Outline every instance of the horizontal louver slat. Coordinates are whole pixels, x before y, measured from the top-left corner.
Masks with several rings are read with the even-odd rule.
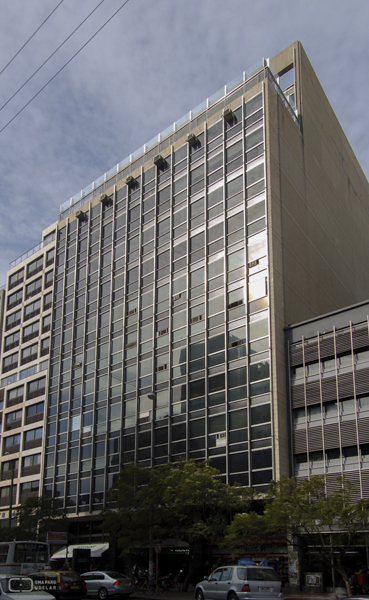
[[[304,385],[299,384],[301,385],[293,386],[292,385],[291,392],[291,398],[292,408],[295,408],[300,407],[305,405],[304,394]]]
[[[326,424],[324,427],[324,441],[325,449],[331,449],[336,448],[339,444],[339,436],[338,423],[334,423],[330,424]]]
[[[350,397],[354,395],[353,372],[345,373],[338,376],[338,383],[339,397],[340,399]]]
[[[337,333],[336,338],[336,351],[337,355],[343,352],[346,352],[351,351],[351,338],[350,331],[345,331],[347,332]]]
[[[295,454],[304,453],[307,451],[306,434],[306,429],[302,430],[297,430],[293,432],[293,453]]]
[[[356,393],[357,395],[364,394],[369,392],[369,368],[364,368],[366,369],[357,369],[355,372],[355,377]]]
[[[357,437],[356,422],[354,421],[345,421],[341,423],[341,437],[342,447],[347,446],[356,445],[357,441]]]
[[[302,345],[300,344],[296,347],[295,348],[292,344],[290,347],[290,363],[292,367],[295,366],[302,365],[303,363],[303,358]]]
[[[354,350],[355,350],[369,346],[368,327],[367,325],[361,329],[357,329],[353,331],[353,346]]]
[[[334,356],[334,342],[333,335],[332,337],[326,338],[320,338],[320,353],[321,359]]]
[[[309,452],[321,450],[323,449],[322,429],[321,425],[316,427],[310,428],[308,430],[308,440]]]
[[[369,443],[369,418],[358,419],[359,444],[365,443]]]

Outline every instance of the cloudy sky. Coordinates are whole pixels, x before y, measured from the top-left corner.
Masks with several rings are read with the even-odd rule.
[[[369,178],[369,112],[368,39],[369,1],[362,0],[130,0],[109,23],[18,117],[6,126],[15,115],[125,1],[104,0],[94,13],[16,96],[0,112],[0,138],[1,150],[0,173],[0,286],[5,283],[8,263],[39,243],[42,229],[57,220],[59,206],[217,90],[264,57],[272,57],[296,39],[301,40],[332,105],[365,172]],[[63,0],[52,16],[0,76],[0,107],[10,98],[102,0]],[[0,71],[61,0],[0,0]]]

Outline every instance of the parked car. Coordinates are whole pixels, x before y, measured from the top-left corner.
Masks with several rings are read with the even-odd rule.
[[[135,592],[135,580],[121,573],[112,571],[93,571],[84,573],[80,576],[85,580],[87,588],[87,595],[93,597],[97,597],[101,600],[105,600],[109,596],[113,596],[117,595],[122,596],[128,596]]]
[[[83,598],[87,595],[87,591],[85,582],[77,572],[69,570],[45,570],[31,573],[27,576],[33,580],[35,589],[47,591],[58,600],[79,600]]]
[[[264,599],[271,600],[284,597],[281,592],[281,582],[275,570],[270,567],[248,566],[233,566],[222,566],[212,572],[210,576],[197,584],[195,588],[195,594],[196,600],[235,600]]]
[[[29,577],[20,576],[16,576],[9,574],[0,574],[0,594],[1,600],[53,600],[53,597],[48,592],[35,590],[33,582]]]

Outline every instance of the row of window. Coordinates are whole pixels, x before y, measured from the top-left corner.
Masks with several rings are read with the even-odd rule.
[[[23,444],[22,449],[25,450],[38,446],[42,446],[43,426],[23,432]],[[3,454],[7,454],[19,452],[20,448],[22,435],[19,433],[15,434],[9,435],[3,437]]]
[[[369,396],[362,396],[357,399],[348,399],[337,401],[326,402],[322,404],[316,404],[309,406],[305,409],[305,407],[298,408],[293,410],[293,420],[294,424],[301,424],[309,422],[319,421],[338,417],[340,415],[344,416],[349,415],[353,416],[362,412],[366,413],[369,409]]]
[[[41,311],[41,299],[37,299],[24,307],[23,316],[23,321],[26,321],[38,315]],[[15,327],[21,323],[22,319],[22,310],[18,310],[8,315],[7,314],[5,326],[6,331]],[[43,296],[43,312],[52,307],[52,291]]]
[[[25,286],[24,290],[20,289],[8,295],[7,300],[7,309],[9,310],[25,301],[34,296],[41,293],[42,289],[45,289],[49,287],[53,284],[54,273],[52,269],[51,271],[46,272],[43,278],[41,277],[38,278]]]
[[[53,264],[55,256],[55,249],[53,248],[46,252],[45,261],[44,265],[44,256],[40,256],[26,265],[26,277],[27,279],[35,275],[52,264]],[[24,267],[9,276],[8,285],[9,290],[24,282]]]
[[[358,446],[356,445],[339,448],[330,449],[325,451],[315,451],[308,454],[306,453],[296,454],[294,458],[295,463],[295,467],[302,468],[307,468],[309,463],[312,466],[321,466],[325,464],[329,466],[339,465],[343,462],[349,462],[351,461],[357,464],[358,460],[369,460],[369,444],[365,443]]]
[[[369,350],[362,350],[364,351],[359,351],[353,354],[349,353],[333,358],[314,362],[304,366],[295,367],[292,371],[292,376],[293,382],[307,377],[313,377],[322,374],[329,373],[333,375],[337,371],[348,369],[352,369],[356,365],[360,366],[369,364]]]
[[[21,457],[21,459],[16,458],[9,461],[10,460],[5,461],[1,463],[1,480],[11,479],[11,478],[15,479],[19,477],[27,476],[39,473],[41,464],[41,453]],[[19,465],[21,462],[21,471],[19,471]]]

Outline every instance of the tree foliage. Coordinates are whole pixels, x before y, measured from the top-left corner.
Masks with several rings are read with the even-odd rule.
[[[15,534],[17,539],[36,539],[39,541],[46,541],[46,536],[49,531],[66,531],[68,526],[67,523],[66,513],[62,506],[61,502],[57,499],[44,496],[39,497],[29,497],[25,502],[20,505],[16,511],[16,520],[18,525]]]
[[[250,503],[252,496],[251,490],[223,483],[219,477],[219,471],[211,467],[208,462],[199,463],[191,460],[158,466],[151,469],[145,468],[138,464],[131,464],[121,472],[118,479],[110,491],[110,506],[104,511],[105,529],[114,535],[120,548],[132,548],[148,544],[150,531],[154,542],[167,538],[177,538],[192,546],[197,543],[206,544],[223,536],[234,512]]]
[[[318,553],[324,565],[330,568],[332,564],[344,581],[348,594],[351,594],[348,575],[344,566],[344,556],[353,550],[367,526],[369,515],[369,501],[365,500],[353,501],[354,486],[342,478],[338,479],[339,486],[331,495],[326,494],[324,477],[316,476],[298,483],[293,479],[285,479],[272,483],[265,499],[265,512],[261,516],[253,512],[236,514],[228,530],[226,542],[245,549],[258,540],[277,539],[292,543],[299,539],[301,544],[309,545]]]

